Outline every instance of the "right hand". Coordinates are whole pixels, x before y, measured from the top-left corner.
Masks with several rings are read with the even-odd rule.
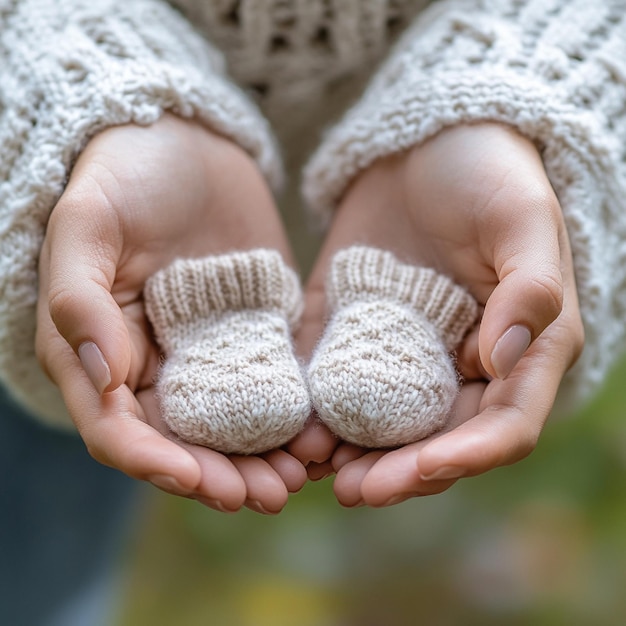
[[[253,160],[237,146],[196,123],[167,114],[151,127],[124,126],[107,129],[91,140],[75,164],[66,189],[51,214],[40,260],[37,349],[40,362],[52,380],[59,386],[71,416],[92,457],[135,478],[148,480],[166,491],[195,499],[219,510],[234,511],[245,505],[261,513],[280,512],[290,492],[299,490],[306,479],[305,469],[295,457],[281,449],[256,457],[226,456],[209,449],[184,443],[172,434],[161,418],[153,387],[160,356],[144,313],[142,293],[146,279],[177,257],[196,257],[258,247],[277,248],[289,263],[292,257],[273,199]]]

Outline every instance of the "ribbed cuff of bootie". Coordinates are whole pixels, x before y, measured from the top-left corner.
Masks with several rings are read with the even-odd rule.
[[[436,330],[448,350],[454,349],[474,323],[477,315],[477,303],[469,293],[450,279],[430,268],[403,264],[390,252],[363,246],[354,246],[337,252],[334,256],[326,288],[330,310],[344,307],[354,302],[389,300],[409,307],[420,313]]]
[[[338,252],[333,259],[326,286],[331,315],[323,336],[312,357],[308,372],[311,400],[321,420],[337,435],[346,441],[369,448],[394,447],[421,439],[444,427],[458,392],[458,376],[449,352],[459,343],[476,321],[479,307],[469,293],[449,279],[430,269],[402,264],[389,252],[359,246]]]
[[[286,265],[277,251],[266,249],[256,249],[250,251],[238,252],[195,259],[177,259],[166,268],[148,279],[144,292],[147,311],[158,341],[165,350],[174,348],[168,343],[175,340],[172,329],[180,326],[184,329],[199,320],[234,311],[253,310],[271,311],[285,317],[291,328],[295,325],[302,311],[302,296],[298,275]]]
[[[278,447],[296,436],[311,412],[308,391],[293,350],[290,333],[302,308],[302,297],[297,274],[286,266],[277,251],[260,249],[192,260],[177,260],[147,280],[144,294],[146,313],[153,326],[156,339],[166,355],[156,385],[162,414],[171,430],[187,441],[227,453],[254,454]]]

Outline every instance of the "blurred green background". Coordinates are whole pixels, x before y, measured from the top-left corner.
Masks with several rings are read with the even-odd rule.
[[[211,624],[242,626],[297,626],[504,625],[624,625],[626,619],[626,370],[626,362],[613,375],[596,401],[573,419],[549,421],[537,450],[524,462],[458,483],[442,495],[417,499],[386,509],[342,509],[333,498],[331,478],[305,487],[278,517],[266,517],[247,511],[228,516],[205,509],[198,504],[151,491],[138,534],[127,556],[131,571],[126,583],[125,601],[116,624],[123,626],[197,626]]]

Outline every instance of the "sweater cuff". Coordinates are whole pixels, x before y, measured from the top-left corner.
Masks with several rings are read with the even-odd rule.
[[[483,122],[498,122],[512,126],[541,146],[558,142],[583,151],[593,145],[596,154],[594,138],[601,137],[602,129],[591,113],[582,111],[565,101],[555,101],[555,91],[532,76],[496,67],[486,71],[444,72],[435,76],[419,75],[399,83],[388,85],[384,91],[371,90],[327,136],[308,164],[304,174],[303,191],[309,207],[324,224],[328,223],[337,204],[352,180],[379,159],[396,154],[422,143],[446,127]]]
[[[0,57],[3,63],[3,107],[19,122],[28,117],[33,129],[25,128],[19,140],[24,143],[44,143],[51,156],[61,155],[66,169],[92,135],[108,127],[130,123],[145,125],[155,122],[165,110],[187,118],[194,118],[237,143],[252,156],[273,187],[280,185],[282,174],[277,149],[268,124],[244,93],[225,77],[222,56],[196,33],[188,23],[165,3],[157,0],[103,0],[97,3],[80,0],[61,0],[53,9],[51,0],[26,0],[7,18],[0,42]]]
[[[325,224],[352,179],[376,160],[409,149],[449,126],[487,121],[508,124],[535,142],[541,152],[548,177],[560,201],[571,243],[581,311],[585,326],[586,342],[582,355],[563,381],[556,404],[556,412],[571,412],[596,391],[624,349],[626,332],[623,322],[626,316],[626,220],[623,199],[626,195],[626,158],[624,132],[607,131],[607,127],[622,128],[623,116],[609,121],[602,109],[580,106],[563,92],[532,75],[503,67],[482,68],[478,71],[448,71],[432,76],[421,74],[395,85],[392,76],[387,77],[388,84],[381,78],[365,96],[327,136],[305,171],[303,192],[312,211]],[[625,77],[610,89],[616,89],[610,102],[616,103],[619,90],[626,99]]]
[[[0,377],[12,394],[35,415],[50,424],[72,426],[59,391],[45,376],[34,353],[37,292],[37,262],[48,216],[63,191],[73,163],[90,138],[108,127],[130,123],[145,125],[155,122],[165,111],[195,119],[239,144],[250,154],[273,187],[280,185],[282,174],[278,154],[267,123],[247,97],[224,77],[222,57],[172,8],[158,0],[22,0],[2,12],[0,38],[0,203],[3,217],[0,238]]]

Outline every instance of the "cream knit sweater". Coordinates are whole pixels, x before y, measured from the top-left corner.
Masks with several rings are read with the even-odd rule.
[[[581,304],[588,340],[583,354],[561,389],[560,399],[576,402],[596,387],[625,345],[626,315],[626,0],[303,0],[8,0],[0,0],[0,378],[26,406],[52,424],[68,422],[59,394],[39,368],[34,353],[35,304],[37,295],[37,258],[49,212],[62,192],[73,162],[91,136],[109,126],[130,122],[149,125],[166,110],[197,118],[240,144],[252,155],[275,188],[281,181],[281,167],[269,127],[273,126],[289,166],[299,166],[306,152],[320,144],[305,170],[303,188],[312,212],[326,219],[351,178],[377,158],[419,143],[445,126],[479,120],[495,120],[513,125],[540,145],[548,174],[561,202],[572,243]],[[350,102],[356,104],[320,139],[322,133]],[[375,65],[384,59],[362,97],[358,94]]]

